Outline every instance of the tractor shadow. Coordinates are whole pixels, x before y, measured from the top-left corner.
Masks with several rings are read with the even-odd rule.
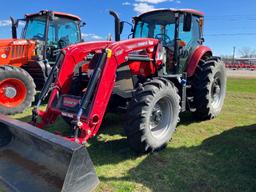
[[[99,132],[100,133],[106,134],[110,136],[116,135],[120,135],[124,137],[126,136],[123,129],[124,125],[127,121],[126,122],[126,117],[124,113],[118,114],[108,113],[104,118],[100,129]],[[181,120],[178,125],[188,125],[192,123],[201,122],[197,120],[196,120],[193,115],[189,112],[185,112],[180,114],[180,118]]]
[[[128,183],[126,182],[138,183],[154,192],[187,191],[191,192],[204,191],[230,191],[234,192],[243,191],[256,191],[256,124],[240,127],[234,127],[218,135],[205,139],[199,146],[173,148],[171,143],[162,151],[151,154],[139,156],[132,151],[129,147],[122,128],[123,123],[125,123],[125,118],[115,115],[110,114],[105,119],[100,130],[99,136],[89,141],[90,145],[87,148],[95,166],[100,169],[101,166],[108,165],[117,166],[115,165],[123,166],[123,169],[127,169],[125,176],[113,177],[104,172],[98,177],[105,183],[113,183],[114,186],[120,185],[120,182]],[[193,117],[188,113],[182,115],[180,124],[185,125],[194,122]],[[64,122],[59,121],[55,127],[63,128]],[[25,121],[30,120],[30,115],[19,119]],[[135,163],[129,166],[125,163],[128,159]],[[102,133],[106,137],[101,137]],[[98,191],[105,191],[100,189]]]
[[[209,138],[205,140],[198,146],[174,148],[170,145],[163,151],[143,156],[143,161],[136,166],[132,166],[123,177],[109,177],[104,174],[100,176],[100,180],[109,183],[114,182],[133,182],[142,184],[145,187],[155,192],[161,191],[165,192],[174,191],[225,191],[256,191],[256,124],[248,126],[240,127],[235,127],[218,135]],[[137,160],[139,157],[130,150],[124,138],[112,141],[93,141],[91,146],[88,149],[96,167],[104,165],[115,165],[127,160]]]
[[[126,122],[126,117],[124,113],[117,114],[109,113],[103,119],[101,127],[100,127],[98,135],[102,133],[102,134],[106,134],[110,136],[119,135],[125,137],[125,133],[124,132],[123,127]],[[189,125],[189,124],[198,122],[193,116],[191,113],[187,112],[183,113],[181,113],[180,116],[181,122],[180,120],[179,125]],[[50,125],[50,130],[52,130],[54,131],[55,129],[61,132],[61,130],[64,126],[66,131],[69,127],[69,125],[63,121],[61,117],[59,118],[58,118],[56,123],[52,125]],[[25,122],[31,122],[31,113],[30,115],[19,117],[20,116],[14,118],[16,119]],[[61,127],[59,130],[58,127]]]

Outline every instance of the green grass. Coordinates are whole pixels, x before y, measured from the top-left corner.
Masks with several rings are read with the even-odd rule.
[[[172,141],[168,145],[166,149],[160,152],[141,156],[137,156],[129,148],[122,129],[122,124],[126,120],[116,116],[108,115],[102,126],[98,137],[92,140],[88,148],[90,154],[96,168],[97,174],[101,180],[101,184],[97,189],[98,192],[110,192],[114,191],[121,192],[138,191],[136,192],[152,191],[156,192],[205,191],[217,191],[215,192],[228,191],[236,192],[245,191],[256,191],[256,79],[229,79],[226,99],[224,108],[221,115],[217,118],[210,121],[200,122],[195,122],[189,114],[183,114],[179,125]],[[32,110],[28,109],[23,114],[14,116],[19,119],[27,120]],[[65,125],[60,119],[57,126],[62,127]]]
[[[230,78],[229,81],[228,86],[228,90],[233,92],[252,93],[256,93],[255,87],[256,85],[256,79],[248,79],[234,78]]]

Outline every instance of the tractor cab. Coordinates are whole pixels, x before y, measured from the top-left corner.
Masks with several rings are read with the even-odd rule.
[[[26,23],[21,35],[21,39],[32,40],[36,41],[37,46],[36,49],[36,54],[39,58],[43,59],[47,59],[50,63],[56,61],[56,56],[60,50],[66,47],[71,44],[75,44],[82,41],[80,28],[83,24],[80,18],[74,15],[63,13],[43,10],[38,13],[25,15],[25,19],[21,19]],[[15,36],[16,32],[17,31],[13,31],[13,36]],[[17,26],[17,21],[12,24]],[[12,30],[17,30],[14,26]]]
[[[133,38],[153,38],[158,39],[161,41],[166,57],[166,73],[182,73],[186,67],[187,61],[190,55],[193,51],[197,47],[203,43],[202,29],[203,17],[203,13],[193,10],[188,9],[183,10],[167,9],[161,9],[144,13],[137,17],[134,17],[135,24],[133,32]]]

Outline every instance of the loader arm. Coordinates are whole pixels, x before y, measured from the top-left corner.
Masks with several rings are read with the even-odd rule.
[[[129,61],[135,62],[140,61],[148,62],[148,64],[155,62],[155,60],[152,53],[154,52],[157,46],[159,41],[155,39],[144,38],[140,39],[136,39],[119,42],[109,45],[107,49],[106,48],[107,56],[106,61],[100,77],[98,83],[95,93],[93,101],[92,106],[90,106],[90,111],[88,115],[88,118],[90,121],[89,125],[92,133],[91,136],[95,136],[99,129],[107,107],[111,95],[115,84],[116,75],[117,69],[120,65],[129,64]],[[147,56],[143,57],[137,56],[133,53],[142,50],[147,50]]]
[[[62,51],[57,60],[41,92],[40,93],[36,106],[33,111],[32,118],[32,123],[38,127],[43,128],[47,124],[54,123],[56,119],[59,114],[58,112],[52,110],[53,103],[59,93],[60,89],[62,93],[66,93],[71,85],[71,79],[73,75],[75,67],[80,63],[84,61],[90,52],[96,52],[107,47],[107,45],[111,43],[110,41],[104,41],[100,42],[96,42],[82,43],[75,45],[70,46]],[[39,108],[42,102],[47,96],[51,92],[47,107],[45,111],[40,110]],[[41,122],[37,122],[37,118],[39,115],[42,119]]]
[[[135,39],[112,43],[108,42],[102,43],[99,42],[97,46],[95,46],[95,42],[91,43],[87,43],[83,45],[73,46],[64,50],[64,56],[61,62],[57,78],[56,78],[54,87],[51,93],[47,108],[45,112],[36,109],[38,115],[42,117],[42,122],[35,124],[39,127],[43,127],[47,124],[54,123],[58,116],[64,116],[72,119],[72,126],[75,131],[73,138],[67,137],[67,139],[81,144],[85,142],[90,138],[96,135],[102,122],[111,94],[112,94],[115,83],[117,68],[121,65],[128,65],[134,67],[134,63],[140,64],[141,62],[146,63],[151,66],[152,71],[151,74],[153,74],[158,70],[152,67],[155,66],[155,57],[158,44],[159,41],[155,39],[145,38],[140,39]],[[74,86],[72,82],[75,66],[82,60],[80,59],[92,52],[99,55],[97,62],[94,67],[93,73],[86,88],[86,90],[82,97],[78,98],[69,93],[70,87]],[[79,107],[74,111],[74,107],[72,112],[63,110],[60,106],[59,102],[66,98],[66,95],[71,103],[77,99],[76,103],[79,103]],[[138,53],[143,51],[144,55],[139,55]]]
[[[85,147],[69,141],[59,136],[37,128],[51,122],[58,117],[59,113],[53,110],[53,99],[58,98],[58,95],[65,92],[70,83],[70,79],[73,75],[73,70],[77,64],[83,61],[91,51],[98,51],[106,48],[111,42],[107,41],[105,42],[82,43],[77,45],[71,46],[63,51],[50,76],[41,93],[37,106],[34,111],[34,123],[37,127],[27,123],[18,121],[2,115],[0,115],[0,188],[9,191],[18,191],[23,192],[32,191],[45,192],[43,191],[62,192],[86,192],[93,191],[99,183],[99,179],[97,178],[93,164]],[[43,100],[51,90],[51,96],[46,111],[40,111],[38,108]],[[37,122],[37,116],[42,117],[42,122]]]

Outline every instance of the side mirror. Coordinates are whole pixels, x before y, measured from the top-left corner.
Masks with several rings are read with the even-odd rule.
[[[131,31],[131,33],[135,33],[135,27],[136,21],[139,19],[137,17],[133,17]]]
[[[186,32],[190,32],[191,31],[192,21],[192,14],[188,13],[185,13],[184,16],[183,27],[183,31]]]
[[[122,33],[124,25],[124,24],[128,24],[131,28],[131,31],[133,34],[134,30],[134,25],[133,24],[126,21],[122,21],[120,24],[121,33]]]
[[[80,22],[79,27],[81,28],[85,26],[86,26],[86,22]]]

